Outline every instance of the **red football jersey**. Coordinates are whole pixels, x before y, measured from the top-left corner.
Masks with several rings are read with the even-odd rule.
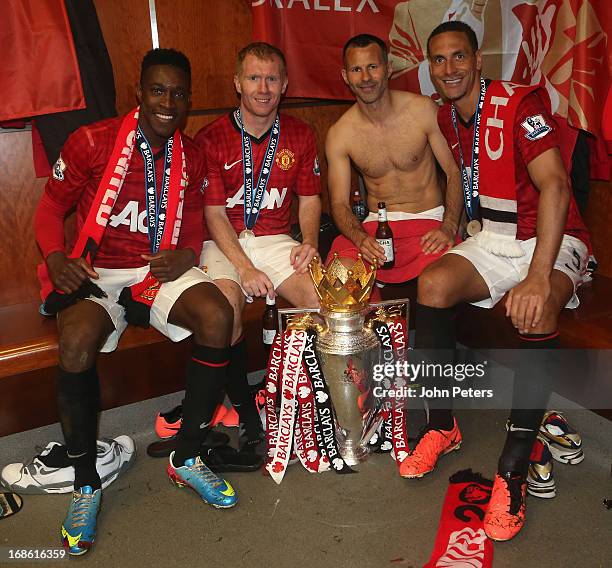
[[[305,196],[321,194],[320,177],[315,138],[312,129],[299,119],[281,113],[280,124],[280,136],[276,154],[262,202],[260,213],[253,231],[258,236],[290,233],[291,202],[293,194]],[[242,160],[242,143],[241,130],[231,112],[203,128],[194,139],[204,150],[207,166],[204,200],[205,205],[225,205],[228,218],[237,233],[245,229],[244,220],[244,186]],[[255,187],[264,160],[270,133],[268,132],[258,139],[251,136]]]
[[[36,226],[37,239],[45,258],[52,252],[64,249],[63,221],[66,213],[76,206],[76,227],[78,233],[86,218],[111,154],[123,117],[103,121],[78,129],[68,139],[48,181],[37,213]],[[127,172],[94,261],[94,266],[105,268],[130,268],[143,266],[147,264],[139,255],[150,254],[145,202],[144,163],[141,153],[134,148]],[[188,136],[181,134],[186,160],[188,181],[183,204],[181,230],[177,248],[192,248],[198,258],[201,251],[202,241],[203,184],[205,172],[203,157],[194,142]],[[164,152],[163,148],[154,150],[157,188],[159,194],[163,180]]]
[[[526,240],[536,236],[537,211],[539,200],[539,192],[532,182],[526,166],[538,156],[550,148],[560,147],[557,125],[537,93],[530,93],[520,103],[517,109],[513,130],[514,136],[516,177],[518,182],[517,191],[517,240]],[[438,114],[438,122],[441,130],[447,141],[457,163],[460,164],[459,147],[451,116],[450,103],[440,108]],[[564,233],[578,238],[590,247],[590,241],[588,232],[582,220],[573,197],[571,196]],[[473,117],[466,125],[457,114],[461,146],[467,167],[471,166],[474,129]],[[546,124],[553,128],[544,136],[533,141],[526,136],[527,132],[522,125],[528,117],[541,115]],[[481,151],[481,159],[486,159]]]

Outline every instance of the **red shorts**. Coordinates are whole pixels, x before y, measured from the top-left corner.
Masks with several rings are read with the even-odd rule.
[[[391,220],[395,213],[389,213],[389,225],[393,233],[395,252],[395,263],[392,269],[378,269],[377,276],[377,281],[390,284],[401,283],[414,279],[430,264],[439,258],[445,251],[433,254],[424,254],[420,240],[424,234],[441,226],[441,220],[429,218],[402,220]],[[328,257],[328,263],[335,252],[340,257],[352,258],[356,260],[359,250],[346,236],[340,235],[333,241]],[[371,220],[372,214],[363,224],[363,228],[369,235],[374,236],[377,228],[377,220]]]

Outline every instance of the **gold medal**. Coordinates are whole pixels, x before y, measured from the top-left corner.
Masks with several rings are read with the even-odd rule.
[[[477,234],[482,230],[482,226],[480,222],[480,221],[474,219],[467,224],[467,229],[466,227],[467,234],[471,237],[475,236]]]
[[[244,238],[248,238],[253,237],[255,236],[253,231],[248,229],[246,229],[242,231],[239,236],[240,239]]]

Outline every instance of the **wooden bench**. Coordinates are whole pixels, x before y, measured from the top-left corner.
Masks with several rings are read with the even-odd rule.
[[[42,317],[38,312],[38,302],[0,307],[0,436],[52,423],[57,421],[55,398],[55,377],[57,373],[58,339],[55,319]],[[178,391],[184,389],[184,373],[190,350],[191,339],[174,344],[153,328],[145,329],[129,326],[121,338],[116,352],[100,355],[99,364],[103,408],[107,409]],[[264,306],[262,299],[246,306],[244,317],[249,357],[247,370],[254,371],[266,367],[267,355],[261,340],[261,318]]]

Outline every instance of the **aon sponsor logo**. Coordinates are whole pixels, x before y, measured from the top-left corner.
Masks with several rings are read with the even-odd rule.
[[[280,208],[284,202],[289,188],[285,187],[280,190],[277,188],[272,188],[264,190],[264,195],[262,201],[261,209],[270,209]],[[242,185],[237,192],[226,200],[226,208],[232,208],[244,204],[244,185]]]
[[[128,225],[130,232],[140,232],[146,234],[148,234],[146,222],[146,210],[139,211],[139,201],[129,201],[122,211],[116,213],[110,216],[108,224],[111,227],[117,227],[121,225]]]

